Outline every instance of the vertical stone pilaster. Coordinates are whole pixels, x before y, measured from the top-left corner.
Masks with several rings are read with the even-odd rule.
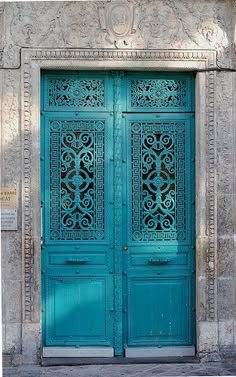
[[[5,292],[4,288],[5,272],[5,257],[6,243],[5,236],[4,232],[2,232],[1,237],[1,272],[0,276],[1,282],[0,287],[1,285],[1,308],[0,306],[1,313],[0,318],[2,325],[2,344],[3,352],[5,351],[6,347],[6,331],[5,318],[6,320],[5,311],[5,296],[4,292]],[[1,185],[5,184],[4,183],[3,170],[4,168],[2,155],[3,151],[3,142],[4,134],[3,136],[2,117],[2,105],[3,83],[3,76],[4,72],[0,68],[0,149],[1,153],[0,166],[0,175]]]
[[[4,38],[4,3],[2,2],[0,2],[0,69],[3,65],[3,56]]]
[[[234,259],[233,270],[234,268],[233,275],[233,285],[234,293],[233,297],[234,303],[234,349],[236,349],[236,176],[235,172],[236,168],[236,147],[235,149],[236,143],[236,90],[236,73],[235,71],[232,75],[233,87],[233,116],[234,138],[234,153],[233,157],[234,165],[234,170],[233,191],[233,224],[234,230],[233,235],[234,233],[233,243],[234,247],[233,249]],[[236,0],[235,2],[235,13],[236,11]],[[235,21],[236,19],[236,13],[235,15]],[[235,26],[236,28],[236,24],[235,22]]]
[[[4,290],[4,306],[3,313],[5,314],[4,323],[5,337],[6,337],[4,349],[6,353],[16,354],[21,352],[21,346],[22,297],[22,260],[21,237],[21,210],[20,206],[21,200],[21,192],[20,188],[21,176],[21,160],[20,127],[19,117],[20,109],[19,104],[20,92],[19,88],[20,70],[1,70],[2,81],[1,120],[1,129],[4,134],[1,151],[2,157],[2,176],[4,177],[1,186],[14,187],[17,189],[18,198],[17,202],[18,214],[17,222],[18,226],[18,231],[3,231],[2,257],[4,262],[3,280]]]
[[[219,345],[220,353],[223,355],[233,351],[234,328],[235,308],[235,280],[234,265],[235,257],[234,234],[234,216],[235,196],[234,192],[235,160],[234,156],[235,152],[235,134],[233,91],[233,72],[222,72],[217,74],[216,81],[217,95],[216,108],[217,148],[217,158],[216,162],[217,178],[217,232],[218,236],[217,241],[217,289],[218,293],[217,312]]]
[[[233,53],[234,55],[233,60],[233,64],[235,68],[236,66],[236,0],[232,0],[232,16],[233,38]]]

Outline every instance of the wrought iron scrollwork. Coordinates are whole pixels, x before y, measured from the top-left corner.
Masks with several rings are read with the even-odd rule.
[[[132,176],[132,240],[137,241],[178,240],[185,240],[185,229],[186,217],[185,210],[185,182],[184,178],[185,164],[185,139],[185,128],[183,122],[164,123],[136,122],[130,122],[130,129],[131,144]]]
[[[101,108],[105,107],[105,81],[102,79],[74,79],[70,78],[54,79],[52,78],[48,80],[48,107],[66,107],[67,109],[76,108]]]
[[[188,99],[187,92],[187,83],[184,79],[180,80],[164,79],[157,79],[145,78],[147,79],[131,80],[130,87],[131,108],[162,108],[166,109],[171,108],[183,108],[187,106]]]
[[[51,175],[50,179],[51,193],[51,221],[50,238],[56,240],[90,240],[95,239],[100,240],[104,238],[104,131],[105,121],[82,120],[80,121],[52,121],[50,124],[50,144],[51,164],[50,169]]]

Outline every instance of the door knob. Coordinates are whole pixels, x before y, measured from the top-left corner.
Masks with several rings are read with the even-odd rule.
[[[123,246],[123,251],[127,251],[128,250],[128,246]]]

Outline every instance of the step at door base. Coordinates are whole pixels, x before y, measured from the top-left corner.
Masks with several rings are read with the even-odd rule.
[[[178,357],[195,356],[195,347],[193,346],[184,346],[182,347],[164,347],[160,348],[156,347],[126,347],[125,350],[125,355],[127,358],[131,357]]]
[[[72,347],[44,347],[43,350],[43,357],[49,358],[52,357],[57,357],[70,358],[74,357],[78,358],[87,357],[85,358],[92,357],[101,358],[109,357],[113,357],[114,355],[114,349],[111,347],[82,347],[78,348]]]

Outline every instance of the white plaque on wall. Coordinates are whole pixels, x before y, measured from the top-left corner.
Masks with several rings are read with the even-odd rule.
[[[1,187],[0,190],[0,196],[1,218],[1,230],[17,230],[17,193],[16,188],[8,187]]]

